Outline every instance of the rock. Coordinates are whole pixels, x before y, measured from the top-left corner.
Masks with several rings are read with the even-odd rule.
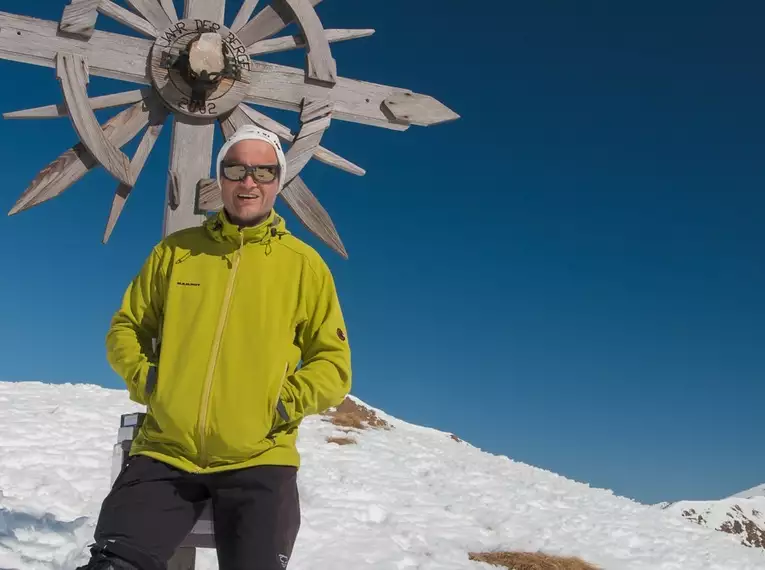
[[[221,72],[224,68],[223,46],[221,36],[213,32],[208,32],[201,35],[192,45],[189,52],[189,63],[191,68],[195,73],[200,74],[205,70],[208,74]]]

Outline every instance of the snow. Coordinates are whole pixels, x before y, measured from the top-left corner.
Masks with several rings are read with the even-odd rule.
[[[729,498],[744,498],[749,499],[757,497],[765,497],[765,483],[752,488],[733,495]]]
[[[377,570],[482,570],[496,567],[468,560],[468,552],[499,550],[539,551],[582,558],[606,570],[765,570],[765,551],[741,546],[736,537],[691,523],[675,513],[644,505],[502,456],[492,455],[439,431],[406,423],[375,409],[394,429],[365,431],[355,434],[356,445],[327,444],[326,437],[347,435],[319,416],[306,419],[297,442],[304,461],[299,476],[303,521],[289,570],[361,567]],[[142,409],[129,401],[126,392],[85,385],[52,385],[40,383],[0,383],[0,570],[70,569],[85,562],[100,504],[109,487],[112,451],[120,415]],[[214,550],[198,550],[197,569],[216,569]]]

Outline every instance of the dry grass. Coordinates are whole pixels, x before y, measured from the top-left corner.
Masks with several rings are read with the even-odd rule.
[[[329,411],[324,414],[330,422],[337,426],[362,430],[370,428],[375,428],[390,429],[391,425],[381,419],[371,410],[354,402],[354,401],[347,397],[343,402],[332,411]]]
[[[352,438],[348,437],[329,437],[325,440],[329,443],[333,443],[339,445],[343,445],[356,444],[356,440]]]
[[[489,552],[487,553],[469,553],[470,560],[483,562],[498,566],[502,566],[510,570],[601,570],[596,567],[583,561],[579,558],[567,557],[559,557],[537,553],[507,552]]]

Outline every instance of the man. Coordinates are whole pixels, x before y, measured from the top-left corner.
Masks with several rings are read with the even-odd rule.
[[[200,226],[176,232],[155,246],[141,270],[129,286],[107,334],[108,361],[126,382],[131,399],[147,406],[147,414],[131,448],[130,456],[101,507],[88,570],[161,570],[194,525],[208,499],[212,501],[216,545],[220,570],[284,570],[291,554],[301,521],[296,477],[300,461],[295,443],[301,419],[340,404],[351,388],[350,348],[332,274],[317,252],[290,234],[272,207],[284,183],[286,160],[276,135],[248,125],[237,130],[220,151],[216,165],[225,209]]]

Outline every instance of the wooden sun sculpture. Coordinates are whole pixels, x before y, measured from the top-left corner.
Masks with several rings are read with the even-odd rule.
[[[42,170],[12,208],[11,215],[56,197],[92,169],[101,165],[119,181],[102,241],[106,244],[167,117],[173,118],[163,235],[203,222],[205,214],[222,208],[218,186],[210,178],[213,141],[216,120],[226,138],[241,124],[251,123],[273,131],[289,145],[287,183],[281,196],[307,228],[344,257],[348,255],[330,217],[298,174],[311,158],[360,176],[365,170],[319,145],[332,118],[403,131],[411,125],[425,126],[457,119],[458,115],[433,98],[403,89],[339,77],[329,44],[369,36],[374,29],[324,29],[314,7],[322,0],[275,0],[253,17],[258,0],[244,0],[230,28],[223,25],[225,0],[185,0],[183,17],[179,19],[172,0],[125,0],[126,8],[110,0],[69,0],[59,23],[0,12],[0,58],[55,68],[64,103],[3,114],[5,118],[45,118],[69,116],[80,142]],[[87,91],[89,74],[143,84],[143,89],[89,98]],[[266,63],[252,57],[299,48],[306,48],[305,70]],[[300,126],[298,134],[253,108],[251,104],[300,112]],[[98,14],[107,16],[150,39],[94,30]],[[101,125],[93,110],[129,106]],[[143,136],[132,159],[119,150],[143,130]],[[273,37],[294,21],[300,35]]]

